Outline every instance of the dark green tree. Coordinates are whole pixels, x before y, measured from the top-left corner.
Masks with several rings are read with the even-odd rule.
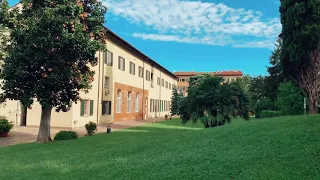
[[[179,111],[179,104],[178,104],[180,100],[183,96],[182,94],[178,92],[176,87],[173,87],[171,101],[171,105],[170,112],[171,116],[175,115],[179,115],[180,114]]]
[[[304,105],[303,98],[303,93],[299,87],[293,83],[291,82],[283,82],[285,83],[281,83],[278,89],[279,92],[276,101],[276,105],[279,110],[285,115],[299,115],[303,114],[304,110],[303,103]]]
[[[91,88],[94,72],[90,67],[97,64],[96,52],[105,49],[104,42],[105,29],[103,25],[106,9],[101,2],[94,0],[49,0],[45,1],[31,0],[22,0],[23,7],[21,12],[15,11],[9,12],[7,7],[2,7],[1,12],[0,22],[11,30],[11,46],[8,51],[8,55],[5,59],[1,76],[4,82],[2,89],[4,92],[2,95],[3,99],[20,100],[25,106],[30,107],[36,99],[42,106],[41,119],[37,141],[38,143],[51,142],[50,131],[51,111],[54,107],[58,111],[66,111],[70,110],[72,103],[80,100],[79,93],[80,89],[86,92]]]
[[[271,99],[274,103],[277,97],[279,84],[280,85],[284,80],[283,71],[283,67],[281,66],[281,62],[280,58],[281,52],[282,42],[281,38],[278,38],[276,45],[276,46],[270,57],[270,62],[271,66],[266,68],[269,74],[269,76],[267,76],[265,80],[266,88],[266,97],[270,99]]]
[[[305,70],[308,66],[310,62],[310,53],[317,49],[320,41],[320,0],[281,0],[281,4],[280,9],[281,17],[282,31],[280,36],[283,41],[281,49],[281,64],[283,68],[285,77],[290,81],[292,77],[295,80],[299,80],[300,73]]]
[[[258,77],[253,77],[250,84],[249,89],[249,93],[251,98],[251,102],[250,107],[253,109],[256,103],[260,100],[267,98],[267,90],[266,77],[264,76],[256,76]]]
[[[249,118],[249,106],[248,108],[249,101],[248,96],[244,92],[242,88],[236,83],[232,84],[223,84],[223,80],[221,77],[207,76],[206,78],[202,79],[200,83],[189,88],[188,92],[188,96],[182,99],[179,106],[182,120],[185,123],[190,120],[196,122],[199,120],[203,122],[206,128],[218,126],[223,125],[227,122],[230,123],[233,116],[240,116],[248,120]]]

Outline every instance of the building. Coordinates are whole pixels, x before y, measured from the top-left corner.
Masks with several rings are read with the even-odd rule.
[[[219,71],[217,72],[177,72],[173,73],[178,77],[178,84],[177,82],[178,90],[181,92],[185,95],[186,95],[189,85],[189,79],[190,77],[202,74],[207,74],[205,73],[214,74],[212,75],[223,77],[224,81],[226,82],[230,82],[237,79],[238,78],[243,76],[243,73],[240,71]]]
[[[98,64],[92,68],[95,72],[94,80],[92,84],[92,89],[86,94],[81,92],[81,101],[73,105],[70,111],[57,113],[53,108],[51,118],[51,126],[59,128],[69,128],[71,129],[84,126],[87,122],[91,121],[100,124],[111,123],[109,122],[128,120],[141,120],[141,119],[162,117],[170,113],[170,104],[173,86],[177,86],[177,77],[172,73],[134,47],[110,30],[106,28],[106,43],[107,51],[103,52],[97,52]],[[35,103],[31,108],[27,110],[26,120],[22,120],[20,103],[16,101],[8,101],[5,106],[0,106],[0,116],[5,116],[16,125],[35,126],[40,126],[41,108],[40,103]]]

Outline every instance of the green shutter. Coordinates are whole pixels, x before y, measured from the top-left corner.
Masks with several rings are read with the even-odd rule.
[[[94,115],[93,114],[93,111],[94,101],[92,100],[90,100],[90,116]]]
[[[80,116],[84,116],[84,103],[85,103],[82,99],[81,101],[80,114]]]

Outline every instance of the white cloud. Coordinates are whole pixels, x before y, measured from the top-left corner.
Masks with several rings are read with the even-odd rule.
[[[234,36],[242,36],[247,39],[250,38],[254,39],[257,38],[275,39],[281,30],[281,26],[279,18],[265,19],[262,13],[258,11],[232,8],[222,4],[217,4],[198,1],[176,0],[104,0],[105,5],[109,7],[109,12],[126,19],[133,24],[137,24],[147,26],[157,33],[148,34],[140,33],[136,33],[135,37],[152,40],[173,41],[188,43],[199,43],[217,45],[226,45],[234,41],[230,40]],[[259,47],[265,48],[259,45],[259,42],[250,42],[254,47],[254,43]],[[218,38],[222,36],[226,36],[229,38]]]
[[[133,37],[141,38],[145,40],[163,41],[172,42],[188,43],[193,44],[201,44],[214,45],[223,46],[227,45],[232,41],[230,36],[223,36],[219,37],[207,36],[192,37],[173,35],[155,34],[135,33],[134,32]]]

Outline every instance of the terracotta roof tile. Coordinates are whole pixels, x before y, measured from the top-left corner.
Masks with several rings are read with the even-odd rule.
[[[208,73],[220,76],[243,76],[243,75],[242,71],[219,71],[217,72],[175,72],[173,73],[177,76],[193,76],[195,75]]]

